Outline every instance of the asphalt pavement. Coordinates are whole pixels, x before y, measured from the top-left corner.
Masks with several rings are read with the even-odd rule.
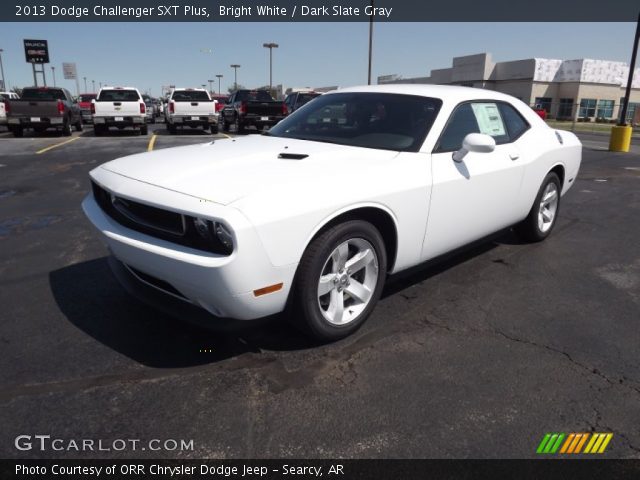
[[[613,432],[605,457],[640,458],[640,321],[640,151],[617,155],[606,151],[607,137],[585,134],[584,161],[577,181],[563,200],[556,231],[542,244],[523,244],[507,231],[456,254],[389,280],[381,302],[363,328],[350,338],[330,345],[316,345],[294,331],[281,316],[263,325],[230,332],[206,331],[163,315],[129,297],[110,274],[106,253],[79,207],[89,188],[87,172],[101,163],[123,155],[223,138],[200,132],[171,136],[157,124],[146,137],[124,133],[96,138],[88,129],[69,138],[47,135],[16,139],[0,132],[0,390],[0,458],[334,458],[531,458],[545,432]],[[38,434],[64,439],[158,439],[193,440],[193,449],[170,451],[137,450],[91,452],[16,450],[15,437]]]

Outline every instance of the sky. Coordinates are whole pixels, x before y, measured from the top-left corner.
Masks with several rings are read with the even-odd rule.
[[[279,48],[273,50],[273,83],[291,87],[349,86],[367,84],[368,23],[264,23],[0,23],[0,45],[7,84],[11,87],[33,85],[31,66],[25,62],[22,39],[48,39],[51,62],[46,68],[48,84],[52,84],[50,65],[56,68],[57,85],[66,87],[75,93],[75,82],[62,79],[62,62],[76,62],[82,90],[84,75],[91,91],[91,80],[102,84],[134,86],[153,95],[160,95],[162,85],[199,86],[222,73],[222,92],[234,83],[232,63],[242,65],[238,70],[238,83],[248,87],[269,85],[269,51],[261,45],[266,42],[278,42]],[[380,75],[397,74],[405,77],[428,76],[431,69],[450,67],[452,57],[487,52],[491,53],[494,61],[505,61],[536,57],[564,59],[590,58],[630,62],[635,23],[379,23],[374,26],[372,82]]]

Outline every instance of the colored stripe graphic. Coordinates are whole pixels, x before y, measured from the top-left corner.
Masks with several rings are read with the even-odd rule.
[[[573,433],[546,433],[537,448],[536,453],[541,454],[578,454],[582,453],[589,454],[603,454],[613,437],[613,433]]]

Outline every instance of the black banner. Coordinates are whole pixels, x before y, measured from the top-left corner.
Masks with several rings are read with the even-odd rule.
[[[453,460],[221,460],[118,460],[0,460],[0,476],[1,480],[16,479],[137,479],[192,479],[197,480],[242,479],[246,480],[269,479],[291,479],[308,480],[322,478],[346,480],[370,480],[391,479],[395,480],[454,479],[510,479],[529,480],[578,479],[582,480],[595,479],[601,480],[612,479],[623,480],[640,478],[640,460]]]
[[[158,0],[31,0],[0,1],[0,21],[5,22],[244,22],[347,22],[362,21],[397,22],[505,22],[509,21],[530,22],[632,22],[636,20],[640,7],[637,2],[628,0],[544,0],[528,1],[482,0],[427,1],[421,0],[320,0],[184,0],[163,3]]]

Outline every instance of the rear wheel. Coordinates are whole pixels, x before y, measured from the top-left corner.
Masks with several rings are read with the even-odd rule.
[[[170,134],[176,134],[177,132],[177,128],[176,126],[172,124],[168,124],[167,129]]]
[[[140,134],[143,135],[148,135],[148,127],[149,126],[145,125],[140,128]]]
[[[213,134],[217,134],[219,132],[218,125],[212,124],[210,128],[211,133]]]
[[[526,219],[516,226],[515,230],[521,238],[527,241],[534,242],[538,242],[543,240],[549,236],[555,225],[560,207],[561,182],[557,174],[551,171],[544,179],[531,209]]]
[[[384,242],[378,230],[371,224],[364,221],[356,220],[346,222],[329,229],[314,239],[305,252],[296,275],[293,296],[293,319],[297,326],[301,327],[317,339],[324,341],[332,341],[348,336],[361,326],[375,307],[384,286],[387,264]]]
[[[65,136],[70,136],[72,135],[72,131],[71,124],[69,121],[65,121],[62,128],[62,135]]]
[[[104,126],[102,125],[94,125],[94,135],[96,136],[100,136],[104,135],[105,131],[106,131]]]
[[[23,137],[24,133],[24,131],[22,127],[21,126],[19,127],[13,127],[11,130],[12,134],[13,132],[14,137],[19,138]]]
[[[76,122],[75,127],[76,131],[78,132],[82,132],[83,130],[83,122],[81,118]]]
[[[240,119],[239,115],[236,115],[234,121],[234,127],[235,133],[239,134],[244,132],[244,126],[240,120]]]

